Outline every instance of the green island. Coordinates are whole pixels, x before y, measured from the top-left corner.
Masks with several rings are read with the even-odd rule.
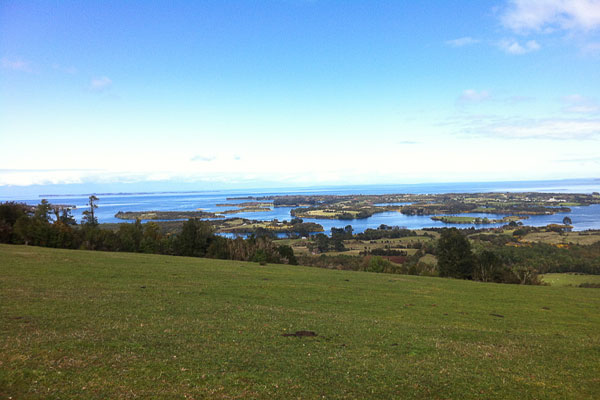
[[[528,218],[525,216],[506,216],[502,218],[498,219],[491,219],[478,217],[458,216],[434,216],[430,218],[435,221],[440,221],[445,223],[456,224],[473,224],[477,225],[488,224],[494,224],[503,223],[507,224],[511,222],[516,222]]]
[[[273,204],[272,202],[267,202],[247,201],[249,202],[235,203],[220,203],[215,205],[218,207],[233,207],[246,208],[250,207],[261,208],[270,208],[274,205]]]
[[[259,207],[240,207],[240,208],[216,212],[215,214],[220,215],[234,214],[238,213],[253,212],[266,212],[271,211],[271,208]]]
[[[593,204],[600,204],[600,195],[596,194],[517,192],[505,193],[457,193],[435,194],[395,194],[373,195],[302,195],[247,197],[242,198],[257,201],[272,201],[274,207],[292,207],[291,214],[296,217],[305,218],[339,219],[346,220],[367,218],[376,213],[392,211],[398,211],[407,215],[435,215],[469,213],[507,214],[518,216],[539,215],[545,215],[571,211],[570,206],[587,206]],[[233,197],[231,200],[240,200]]]
[[[216,214],[220,214],[223,215],[240,213],[253,212],[267,212],[272,210],[273,203],[267,202],[261,202],[249,201],[251,202],[233,203],[226,203],[216,204],[217,207],[238,207],[230,210],[216,212]]]
[[[216,213],[201,211],[147,211],[125,212],[119,211],[114,217],[125,220],[183,220],[191,218],[197,218],[201,219],[212,218],[224,218],[223,216]]]
[[[293,218],[301,218],[349,220],[369,218],[377,213],[388,212],[400,212],[406,215],[433,215],[432,219],[447,223],[466,224],[485,224],[508,223],[525,219],[532,215],[545,215],[572,211],[568,206],[588,206],[592,204],[600,204],[600,196],[596,194],[540,193],[527,192],[523,193],[420,194],[350,195],[304,195],[228,198],[229,201],[250,200],[239,203],[220,203],[217,207],[236,207],[229,210],[216,212],[192,211],[154,211],[118,212],[115,217],[126,220],[181,220],[191,218],[209,219],[222,218],[226,215],[249,212],[268,212],[273,207],[291,207],[290,213]],[[512,214],[501,218],[485,218],[442,215],[462,213]],[[277,224],[269,224],[264,221],[257,221],[268,229],[279,231]]]

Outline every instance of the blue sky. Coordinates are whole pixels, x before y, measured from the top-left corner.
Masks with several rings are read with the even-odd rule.
[[[93,184],[164,182],[198,185],[198,189],[216,187],[302,186],[332,184],[395,183],[579,178],[600,176],[600,0],[425,1],[278,1],[103,2],[2,1],[0,10],[0,191],[33,184]]]

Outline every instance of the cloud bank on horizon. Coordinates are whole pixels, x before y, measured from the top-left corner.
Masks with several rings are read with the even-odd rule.
[[[116,1],[73,4],[30,1],[0,5],[0,187],[54,184],[153,182],[161,181],[217,183],[231,186],[279,182],[287,186],[294,185],[545,179],[600,176],[600,113],[600,0],[515,0],[445,4],[433,0],[412,3],[366,2],[220,2],[215,0],[195,4],[181,1],[135,6]]]

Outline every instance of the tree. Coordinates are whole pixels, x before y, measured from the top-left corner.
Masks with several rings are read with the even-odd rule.
[[[346,234],[346,239],[352,239],[353,233],[353,229],[352,225],[348,225],[346,226],[345,226],[344,230]]]
[[[141,244],[143,239],[144,233],[143,227],[140,220],[136,219],[135,223],[125,223],[119,224],[118,236],[119,238],[121,251],[134,252],[140,252],[141,248]]]
[[[519,265],[515,265],[510,269],[514,276],[517,280],[519,284],[536,285],[540,284],[540,280],[537,271],[533,268],[529,266]]]
[[[440,276],[445,277],[452,277],[462,279],[471,279],[472,277],[475,263],[470,243],[466,237],[456,228],[449,228],[442,231],[440,239],[438,240],[437,251],[438,264]]]
[[[282,258],[286,260],[288,264],[293,265],[297,265],[298,263],[296,258],[292,247],[288,245],[280,245],[277,249],[277,250]]]
[[[82,223],[90,226],[94,226],[98,225],[98,221],[95,215],[95,211],[94,210],[98,207],[96,203],[99,199],[94,195],[90,195],[89,198],[89,202],[88,204],[90,209],[83,212],[83,216]]]
[[[337,238],[331,240],[333,243],[334,251],[339,252],[345,251],[347,250],[342,240]]]
[[[329,247],[329,239],[325,234],[319,233],[313,237],[316,244],[317,250],[321,253],[328,251]]]
[[[34,214],[34,218],[38,220],[43,223],[49,223],[51,220],[51,214],[52,208],[48,201],[46,199],[42,199],[40,203],[36,208]]]
[[[22,215],[15,223],[14,228],[14,232],[19,241],[27,244],[39,246],[47,246],[54,247],[54,233],[50,223],[51,219],[51,205],[44,198],[35,209],[33,216],[31,218],[27,215]]]
[[[15,239],[13,232],[16,221],[22,216],[26,217],[30,211],[30,207],[22,203],[10,202],[3,203],[0,203],[0,242],[7,243],[12,243]]]
[[[163,236],[160,230],[159,225],[153,222],[147,222],[144,227],[143,231],[143,235],[140,246],[140,251],[147,253],[158,253],[162,252],[163,246]]]
[[[478,255],[477,260],[476,266],[473,272],[473,279],[481,281],[486,282],[494,281],[496,277],[500,274],[503,266],[502,260],[493,252],[488,250],[484,250]]]
[[[218,236],[214,236],[207,250],[206,256],[210,258],[225,259],[230,259],[231,255],[229,249],[228,243],[228,239]]]
[[[211,224],[194,218],[187,221],[183,224],[181,233],[178,234],[175,243],[175,249],[176,255],[201,257],[205,256],[208,248],[213,237],[213,232]]]
[[[371,257],[364,258],[362,269],[365,271],[369,272],[388,273],[392,273],[396,272],[396,269],[390,261],[379,256],[375,256]]]
[[[261,265],[266,265],[267,261],[267,255],[264,249],[257,249],[253,255],[250,261],[257,262]]]
[[[54,205],[53,210],[55,217],[55,224],[74,225],[78,224],[74,218],[71,213],[71,209],[69,207],[55,206]]]

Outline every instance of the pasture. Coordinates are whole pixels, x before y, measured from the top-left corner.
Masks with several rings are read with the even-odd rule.
[[[154,255],[61,250],[0,244],[0,398],[29,399],[85,398],[89,399],[172,398],[190,399],[289,398],[431,398],[446,399],[513,398],[517,399],[600,398],[600,290],[569,287],[501,285],[449,279],[343,271],[284,265],[261,266],[252,263]]]

